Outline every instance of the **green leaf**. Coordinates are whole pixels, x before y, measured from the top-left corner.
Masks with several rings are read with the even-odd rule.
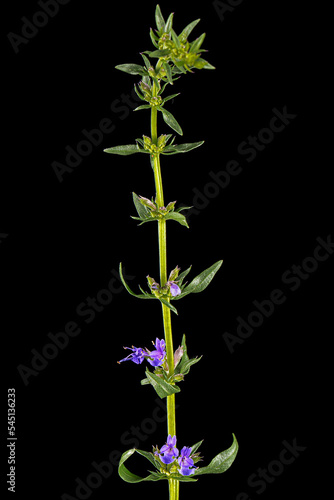
[[[175,313],[177,316],[178,314],[177,309],[173,306],[166,300],[162,298],[159,298],[160,302],[170,309],[171,309],[171,311]]]
[[[145,55],[144,53],[139,54],[141,55],[144,61],[145,65],[147,69],[147,70],[152,66],[149,60]]]
[[[172,39],[177,48],[180,49],[181,47],[181,43],[178,36],[176,34],[174,30],[172,29],[171,31]]]
[[[161,399],[170,395],[176,393],[180,392],[180,388],[178,386],[170,384],[163,379],[152,373],[147,369],[146,371],[146,375],[149,381]]]
[[[164,19],[159,5],[157,5],[156,8],[155,15],[156,25],[159,31],[164,31],[165,29],[165,21]]]
[[[165,479],[164,475],[154,472],[143,478],[130,472],[125,466],[124,463],[127,460],[136,452],[148,459],[152,463],[151,458],[148,458],[147,453],[133,448],[123,453],[119,462],[118,469],[119,476],[125,481],[129,483],[138,483],[144,481],[156,481],[161,479]]]
[[[197,293],[201,292],[209,285],[213,278],[220,268],[224,260],[220,260],[197,276],[197,277],[193,279],[189,285],[185,287],[181,294],[175,297],[173,300],[178,300],[191,293]]]
[[[165,31],[166,33],[170,33],[170,32],[172,28],[174,13],[171,13],[168,18],[165,26]]]
[[[135,111],[147,109],[149,109],[152,107],[149,105],[141,105],[139,106],[132,111]]]
[[[135,294],[130,288],[126,282],[123,276],[122,267],[122,263],[120,263],[119,268],[119,272],[121,280],[124,286],[130,295],[131,295],[137,298],[144,299],[156,299],[156,297],[152,295],[152,296],[148,294]]]
[[[150,214],[148,208],[143,205],[140,201],[139,197],[134,192],[132,193],[133,197],[133,201],[138,214],[139,218],[142,219],[150,218]]]
[[[170,145],[166,147],[162,153],[163,154],[170,155],[188,152],[194,149],[200,147],[203,143],[204,145],[204,141],[198,141],[200,142],[192,143],[187,143],[179,145]]]
[[[170,54],[170,49],[164,49],[162,50],[158,50],[150,52],[145,52],[151,57],[155,58],[159,58],[164,57]]]
[[[172,114],[168,111],[162,107],[158,106],[157,109],[159,109],[163,114],[163,118],[166,124],[176,132],[180,135],[183,135],[183,132],[180,126]]]
[[[191,454],[196,453],[196,452],[199,448],[203,442],[203,440],[200,441],[191,447]]]
[[[171,95],[164,98],[163,100],[163,104],[168,101],[175,98],[176,97],[180,95],[180,93],[176,93],[176,94]]]
[[[190,34],[196,26],[200,21],[200,19],[198,19],[194,21],[187,26],[186,27],[179,36],[180,39],[186,39],[188,38]]]
[[[168,81],[169,84],[173,85],[173,77],[172,70],[168,62],[163,62],[163,68],[165,69]]]
[[[206,36],[206,35],[204,32],[202,35],[193,42],[192,43],[190,46],[190,48],[189,52],[192,53],[197,53],[202,45]]]
[[[232,464],[236,457],[238,450],[238,443],[234,434],[233,434],[233,442],[231,447],[217,455],[210,463],[208,466],[199,468],[194,474],[194,476],[197,476],[205,474],[219,474],[225,472]]]
[[[120,64],[122,65],[117,65],[116,68],[117,69],[121,71],[125,72],[132,75],[139,75],[144,76],[148,74],[147,69],[139,65],[135,64]]]
[[[179,275],[177,279],[177,283],[180,285],[181,285],[184,279],[189,273],[191,270],[192,266],[190,266],[190,267],[181,273]]]
[[[149,154],[149,152],[141,149],[136,145],[124,145],[122,146],[117,146],[105,149],[104,148],[104,152],[111,154],[115,154],[123,156],[131,155],[137,153],[144,153]]]
[[[165,216],[165,220],[174,220],[181,224],[181,225],[186,227],[189,228],[187,221],[185,216],[177,212],[170,212]]]
[[[202,357],[202,356],[198,358],[192,358],[190,359],[187,353],[186,338],[184,334],[183,336],[181,344],[181,345],[183,349],[183,355],[179,364],[176,369],[176,373],[180,373],[183,375],[187,375],[189,372],[192,365],[197,363]]]
[[[158,44],[157,42],[159,39],[154,33],[151,27],[150,29],[150,34],[151,40],[153,44],[156,48],[158,48]]]

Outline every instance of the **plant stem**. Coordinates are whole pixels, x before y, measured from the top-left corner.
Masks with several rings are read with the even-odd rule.
[[[167,249],[166,226],[166,221],[163,219],[158,221],[159,260],[160,274],[160,284],[163,288],[167,281]],[[166,346],[167,360],[169,371],[169,375],[173,375],[174,371],[174,354],[171,319],[171,310],[162,303],[162,309],[164,330]],[[156,202],[159,208],[164,206],[164,196],[159,153],[153,156],[153,164],[156,194]],[[176,435],[175,397],[175,393],[167,397],[167,432],[172,436]],[[157,145],[158,141],[157,128],[157,108],[151,107],[151,139],[153,144]],[[169,494],[170,500],[179,500],[179,482],[174,480],[169,480]],[[152,95],[156,97],[158,89],[156,83],[153,79],[153,88]]]

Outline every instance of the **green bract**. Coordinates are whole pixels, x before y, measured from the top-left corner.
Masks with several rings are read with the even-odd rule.
[[[178,32],[173,28],[174,12],[165,20],[158,4],[155,13],[156,30],[150,29],[150,38],[154,49],[140,53],[142,65],[135,63],[120,64],[115,68],[136,77],[134,90],[142,103],[133,111],[150,111],[151,136],[145,135],[133,140],[132,144],[113,146],[104,150],[108,154],[127,156],[139,153],[148,155],[153,172],[155,185],[155,195],[151,198],[133,193],[133,200],[137,214],[131,217],[141,225],[154,221],[158,230],[160,279],[158,280],[146,274],[146,291],[139,285],[137,292],[133,291],[124,279],[121,262],[119,268],[120,279],[128,293],[139,299],[157,301],[162,308],[164,339],[160,340],[157,333],[154,350],[138,347],[138,328],[136,332],[135,346],[125,348],[132,352],[118,363],[133,361],[140,366],[145,358],[152,368],[146,368],[145,377],[141,381],[141,385],[152,387],[160,398],[166,398],[167,416],[167,442],[160,449],[153,447],[153,452],[131,449],[122,454],[119,464],[119,475],[125,481],[132,483],[167,480],[169,484],[169,500],[179,500],[179,482],[195,482],[200,475],[224,473],[236,458],[238,444],[234,435],[231,447],[220,453],[206,466],[198,468],[197,463],[202,459],[197,452],[202,440],[191,447],[184,446],[180,452],[176,446],[176,434],[175,395],[181,391],[182,383],[188,375],[192,366],[200,362],[201,356],[189,359],[185,334],[181,343],[174,353],[172,329],[172,312],[178,314],[174,302],[192,294],[196,294],[205,290],[221,267],[223,262],[219,260],[196,276],[190,282],[185,281],[192,270],[191,266],[183,271],[177,266],[167,274],[167,247],[166,243],[167,221],[174,221],[187,228],[189,227],[184,211],[191,208],[186,206],[177,207],[176,200],[165,204],[160,159],[164,156],[187,153],[203,145],[204,141],[188,142],[176,144],[176,138],[173,134],[183,135],[182,125],[167,107],[178,97],[178,93],[165,94],[167,87],[175,84],[182,75],[203,69],[215,69],[212,65],[203,58],[205,33],[190,41],[190,37],[200,20],[191,21],[182,31]],[[128,470],[124,463],[136,453],[150,461],[152,470],[144,477],[136,475]],[[174,133],[158,134],[158,118]],[[154,324],[154,330],[158,332],[158,326]]]

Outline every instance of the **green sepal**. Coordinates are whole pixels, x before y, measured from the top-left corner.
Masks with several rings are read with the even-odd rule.
[[[162,152],[162,154],[167,155],[172,155],[181,153],[185,153],[197,148],[204,144],[204,141],[198,141],[200,142],[191,143],[187,143],[179,145],[168,145]]]
[[[187,375],[190,371],[190,367],[195,364],[201,360],[202,356],[190,359],[187,353],[186,338],[184,334],[183,336],[181,344],[181,345],[183,349],[183,354],[181,359],[179,363],[175,369],[175,373],[179,373],[183,375]]]
[[[144,76],[148,75],[148,71],[143,67],[139,65],[128,63],[130,64],[125,64],[117,65],[115,68],[119,70],[127,73],[133,75],[139,75]]]
[[[233,435],[233,442],[230,448],[220,453],[215,457],[213,459],[208,466],[199,468],[193,475],[195,477],[200,475],[207,474],[219,474],[224,472],[231,466],[235,459],[238,451],[238,443],[234,434]]]
[[[162,399],[170,395],[180,392],[180,388],[177,386],[169,383],[162,378],[161,378],[153,373],[148,369],[146,369],[146,376],[150,383],[153,387],[160,398]]]
[[[197,293],[201,292],[209,285],[213,278],[220,268],[224,260],[220,260],[204,271],[196,277],[183,289],[181,294],[173,298],[173,300],[178,300],[182,298],[191,293]]]
[[[120,145],[122,146],[117,146],[105,149],[104,150],[105,153],[121,155],[122,156],[126,156],[138,153],[141,153],[150,154],[149,151],[144,150],[140,149],[138,145]]]
[[[181,127],[172,114],[161,106],[158,106],[157,109],[162,112],[165,123],[176,132],[180,135],[182,136],[183,132]]]

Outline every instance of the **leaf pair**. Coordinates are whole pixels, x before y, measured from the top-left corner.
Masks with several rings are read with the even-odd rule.
[[[170,298],[170,300],[178,300],[191,293],[199,293],[206,289],[220,268],[224,260],[220,260],[194,278],[187,286],[187,284],[183,285],[182,282],[191,269],[191,265],[187,270],[180,274],[176,282],[181,287],[181,294]],[[155,299],[160,300],[161,303],[170,309],[176,314],[178,314],[177,309],[167,300],[162,297],[156,297],[155,295],[144,292],[140,287],[141,293],[137,294],[132,291],[124,279],[122,271],[122,263],[120,263],[119,270],[120,277],[124,286],[130,295],[142,299]]]
[[[175,473],[167,474],[159,469],[161,465],[152,453],[147,452],[133,448],[123,453],[120,460],[118,470],[119,476],[125,481],[129,483],[136,483],[144,481],[153,481],[173,479],[182,482],[196,482],[198,476],[208,474],[221,474],[230,468],[236,457],[238,450],[238,441],[233,433],[233,443],[228,449],[223,451],[213,458],[209,465],[204,467],[199,468],[190,476],[183,476],[177,472]],[[145,477],[141,477],[130,472],[124,464],[135,452],[144,457],[156,468],[156,471],[150,471],[149,475]],[[191,447],[193,453],[197,450],[202,442],[202,441]]]
[[[189,228],[187,221],[184,215],[180,213],[183,210],[190,208],[191,207],[182,207],[178,209],[173,209],[165,213],[163,210],[152,211],[150,210],[140,202],[140,199],[136,193],[133,193],[133,200],[139,217],[131,217],[142,222],[138,225],[141,225],[147,222],[162,220],[174,220],[186,227]]]

